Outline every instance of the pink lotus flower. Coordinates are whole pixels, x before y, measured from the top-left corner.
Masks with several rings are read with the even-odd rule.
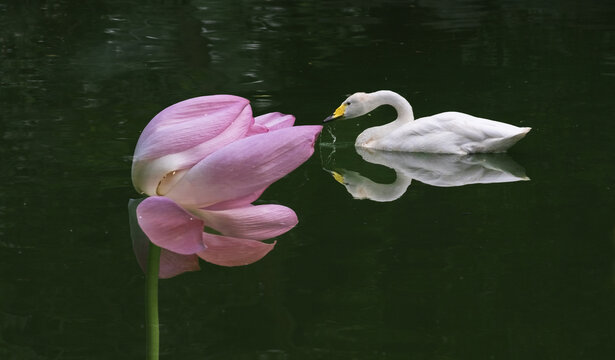
[[[267,254],[276,245],[262,242],[286,232],[296,225],[298,220],[293,210],[282,205],[251,205],[267,187],[299,166],[313,154],[315,141],[322,126],[293,126],[294,116],[277,113],[271,113],[254,118],[248,100],[230,95],[215,95],[189,99],[166,108],[150,121],[139,138],[133,159],[132,180],[137,190],[150,196],[136,206],[136,220],[143,234],[137,229],[132,229],[135,252],[140,263],[144,269],[149,241],[162,248],[159,277],[165,278],[198,269],[198,258],[223,266],[245,265],[257,261]]]

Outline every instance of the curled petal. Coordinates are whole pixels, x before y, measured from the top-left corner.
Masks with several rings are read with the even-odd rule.
[[[203,233],[203,242],[207,248],[197,254],[201,258],[206,261],[217,265],[226,266],[238,266],[251,264],[259,260],[272,250],[276,243],[269,244],[254,240],[250,240]]]
[[[215,138],[236,121],[245,121],[251,124],[251,111],[246,112],[246,108],[250,109],[248,100],[240,97],[229,95],[213,95],[193,98],[179,102],[164,109],[151,120],[142,132],[136,147],[134,157],[139,160],[151,159],[174,153],[178,153]]]
[[[216,211],[208,210],[196,210],[195,212],[204,222],[207,226],[212,228],[225,235],[233,237],[243,238],[257,240],[263,240],[272,238],[282,234],[288,231],[295,226],[298,222],[297,216],[293,210],[287,207],[279,205],[270,204],[268,205],[248,206],[240,208]]]
[[[161,278],[168,278],[176,276],[184,272],[199,270],[198,256],[194,255],[183,255],[171,252],[165,249],[161,249],[159,276]],[[131,199],[128,206],[129,210],[129,220],[131,237],[134,251],[137,261],[144,273],[146,272],[150,241],[138,224],[136,212],[136,208],[142,200],[137,200]]]
[[[322,128],[321,126],[298,126],[256,135],[239,140],[220,149],[197,164],[186,173],[183,177],[166,195],[185,207],[201,208],[220,202],[243,197],[267,187],[299,166],[313,154],[315,141]]]
[[[165,197],[149,197],[144,200],[138,205],[136,213],[139,225],[151,242],[162,248],[176,253],[185,255],[194,254],[204,249],[201,239],[204,225],[202,221],[193,215],[187,212],[171,200]]]
[[[293,126],[295,119],[293,115],[278,113],[280,112],[272,112],[259,116],[254,119],[256,124],[265,126],[269,131],[276,130]]]
[[[230,143],[246,136],[249,130],[255,126],[248,100],[239,97],[228,95],[216,95],[195,98],[183,101],[169,107],[161,112],[147,125],[138,141],[133,159],[132,176],[134,186],[140,192],[150,195],[163,195],[156,191],[159,183],[164,176],[171,172],[188,168],[216,150]]]
[[[263,188],[256,191],[251,194],[238,198],[217,203],[204,209],[209,210],[223,210],[236,208],[240,207],[244,207],[249,205],[258,199],[267,188]]]

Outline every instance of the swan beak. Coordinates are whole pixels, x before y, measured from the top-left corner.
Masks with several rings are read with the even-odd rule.
[[[331,171],[331,173],[334,179],[339,183],[343,185],[345,185],[344,176],[341,174],[337,172],[333,171]]]
[[[344,114],[347,106],[346,104],[342,104],[335,110],[333,114],[325,119],[324,120],[323,122],[327,122],[342,117]]]

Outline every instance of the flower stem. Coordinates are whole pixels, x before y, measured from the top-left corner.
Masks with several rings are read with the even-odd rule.
[[[145,296],[146,304],[146,360],[159,360],[159,328],[158,305],[158,280],[160,257],[161,248],[151,243],[149,245],[148,262],[147,267]]]

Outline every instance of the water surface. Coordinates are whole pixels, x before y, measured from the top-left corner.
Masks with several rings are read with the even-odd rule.
[[[190,97],[224,92],[250,98],[255,114],[278,111],[295,114],[300,125],[320,123],[350,92],[392,89],[410,100],[418,117],[451,109],[534,129],[507,154],[531,180],[444,188],[415,180],[397,200],[386,202],[354,199],[327,171],[347,168],[382,184],[396,181],[393,169],[365,161],[351,146],[357,134],[367,126],[386,123],[395,115],[390,108],[377,109],[370,117],[328,124],[312,159],[267,190],[258,202],[283,204],[296,210],[301,223],[280,238],[274,251],[253,266],[228,269],[201,262],[202,270],[160,282],[163,359],[608,359],[615,355],[614,265],[615,217],[615,124],[615,27],[612,20],[615,7],[609,2],[428,1],[302,2],[246,1],[157,1],[142,3],[127,1],[43,1],[0,5],[0,153],[3,160],[0,197],[0,357],[11,359],[132,359],[143,357],[143,276],[131,251],[126,201],[137,196],[130,183],[131,156],[141,129],[162,108]]]

